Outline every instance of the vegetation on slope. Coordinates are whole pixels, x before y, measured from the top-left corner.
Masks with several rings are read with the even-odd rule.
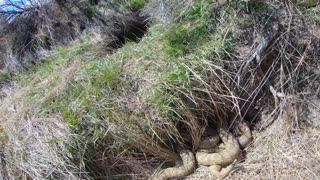
[[[305,82],[310,81],[319,82],[319,77],[314,69],[319,62],[318,45],[319,39],[314,35],[320,30],[313,26],[320,21],[315,9],[302,10],[291,4],[285,5],[267,1],[258,5],[239,2],[232,2],[228,4],[217,4],[208,0],[198,0],[193,3],[170,24],[164,24],[154,20],[146,35],[138,42],[125,40],[126,44],[111,54],[110,47],[111,35],[101,39],[89,33],[68,46],[56,46],[38,63],[13,75],[1,74],[0,81],[14,80],[15,91],[9,91],[1,102],[0,120],[1,124],[1,173],[3,177],[40,179],[45,178],[63,179],[96,178],[149,178],[164,161],[167,166],[179,159],[175,146],[180,143],[194,151],[198,148],[201,138],[209,127],[214,128],[224,125],[231,127],[233,120],[241,117],[255,125],[260,114],[250,111],[256,107],[260,110],[271,109],[275,118],[280,117],[288,124],[286,128],[295,128],[298,122],[285,117],[295,104],[302,100],[301,96],[314,87]],[[248,67],[248,72],[239,72],[245,65],[249,56],[245,51],[254,52],[256,47],[272,30],[275,24],[279,26],[279,34],[259,63]],[[120,6],[138,11],[143,7],[148,11],[148,5],[158,3],[137,1],[124,1]],[[302,22],[313,28],[314,31],[306,31]],[[276,97],[269,91],[270,83],[276,92]]]

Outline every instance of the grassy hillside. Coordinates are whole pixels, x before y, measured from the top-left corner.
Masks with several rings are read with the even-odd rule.
[[[235,1],[220,4],[207,0],[198,0],[186,3],[183,10],[180,4],[165,6],[166,17],[153,16],[152,12],[158,11],[161,4],[157,1],[135,1],[123,1],[117,8],[125,14],[115,14],[115,23],[108,23],[89,27],[78,35],[76,39],[64,45],[57,43],[50,49],[43,49],[35,51],[41,55],[33,64],[14,72],[4,69],[0,72],[0,140],[1,178],[8,179],[148,179],[165,167],[169,167],[182,160],[177,147],[182,146],[195,154],[200,148],[202,139],[213,131],[223,128],[239,139],[236,128],[239,121],[247,121],[254,134],[254,141],[246,148],[242,150],[241,156],[229,178],[234,179],[240,178],[247,179],[302,178],[315,179],[319,178],[320,148],[318,142],[320,137],[317,113],[319,113],[319,41],[319,8],[313,4],[303,5],[289,2],[285,4],[273,1],[259,2],[250,2]],[[132,11],[151,17],[144,37],[132,39],[128,26],[116,34],[118,22],[128,23],[137,22],[127,17],[136,16]],[[206,167],[200,165],[189,178],[203,179],[212,178]],[[102,1],[93,9],[108,7],[111,5]]]

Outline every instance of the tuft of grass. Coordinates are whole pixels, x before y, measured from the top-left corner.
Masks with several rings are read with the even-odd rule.
[[[0,70],[0,86],[3,82],[4,83],[11,81],[13,78],[13,74],[11,73],[5,72],[1,72]]]
[[[135,11],[140,11],[145,5],[147,1],[145,0],[126,0],[125,5],[124,3],[124,8],[129,9]]]
[[[213,15],[212,11],[214,7],[214,2],[210,0],[196,0],[181,16],[181,20],[195,20],[199,22],[208,22],[212,16]]]
[[[207,27],[204,26],[188,27],[181,25],[176,25],[175,27],[171,28],[171,31],[167,33],[168,47],[165,52],[170,56],[184,56],[189,53],[190,53],[201,43],[202,43],[207,40],[208,30],[207,32]]]

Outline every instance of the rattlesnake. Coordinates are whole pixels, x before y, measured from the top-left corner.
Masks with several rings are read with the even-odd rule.
[[[236,161],[239,156],[240,152],[240,146],[237,140],[231,133],[221,129],[220,132],[219,136],[222,140],[223,143],[220,144],[218,149],[217,151],[212,153],[208,152],[205,150],[198,150],[196,153],[196,158],[198,163],[202,165],[209,166],[209,169],[212,175],[218,178],[222,178],[227,175],[229,174],[233,167],[233,163]]]
[[[194,171],[196,164],[195,158],[193,153],[190,150],[184,149],[180,151],[179,154],[182,160],[177,166],[164,169],[157,174],[151,179],[154,180],[162,180],[176,178],[186,176],[190,174]]]
[[[242,121],[238,124],[238,125],[236,129],[241,136],[239,138],[238,136],[239,145],[240,143],[240,148],[243,149],[249,145],[252,141],[253,140],[253,136],[248,124],[246,123],[248,122]]]
[[[152,180],[163,180],[182,177],[191,174],[194,170],[196,166],[196,160],[200,165],[209,166],[209,170],[212,175],[217,178],[222,178],[228,175],[232,170],[235,163],[238,159],[241,152],[241,148],[246,147],[252,140],[252,135],[250,129],[246,123],[242,121],[239,124],[236,129],[242,135],[238,139],[231,133],[221,128],[219,134],[207,137],[202,138],[199,148],[194,155],[190,150],[184,149],[178,152],[182,160],[177,166],[168,168],[162,170],[154,176],[153,176]]]

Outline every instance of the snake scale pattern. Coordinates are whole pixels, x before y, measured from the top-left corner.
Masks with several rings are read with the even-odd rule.
[[[242,134],[238,137],[236,137],[231,133],[221,128],[218,134],[211,136],[202,138],[199,148],[195,153],[187,149],[184,149],[179,152],[182,161],[178,163],[175,167],[166,168],[155,174],[152,178],[152,180],[164,180],[184,177],[192,173],[196,168],[198,162],[201,165],[208,166],[209,171],[215,178],[220,179],[226,177],[233,169],[234,164],[239,160],[241,153],[241,149],[244,149],[252,140],[252,134],[247,122],[241,121],[236,128],[237,134]]]

